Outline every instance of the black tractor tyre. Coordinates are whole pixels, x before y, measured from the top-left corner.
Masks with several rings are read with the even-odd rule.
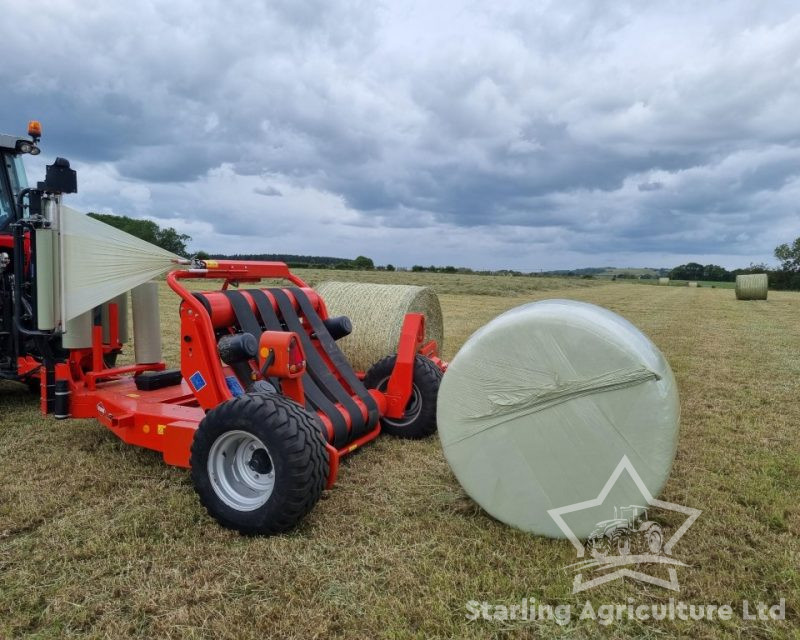
[[[410,439],[421,439],[435,434],[437,427],[436,420],[438,392],[442,377],[442,372],[431,360],[418,354],[415,360],[413,378],[413,388],[403,418],[381,417],[381,430],[393,436]],[[387,356],[372,366],[365,375],[364,383],[367,388],[385,391],[395,365],[396,356]]]
[[[250,535],[272,535],[292,529],[315,506],[325,487],[329,472],[329,457],[314,416],[292,400],[277,394],[246,394],[226,401],[208,412],[196,431],[192,444],[190,460],[192,482],[201,502],[212,517],[225,527]]]

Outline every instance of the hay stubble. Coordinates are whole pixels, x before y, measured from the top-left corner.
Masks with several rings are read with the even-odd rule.
[[[523,637],[595,636],[599,627],[587,621],[564,629],[551,623],[501,626],[488,622],[466,624],[464,603],[471,599],[512,603],[526,597],[580,605],[587,598],[595,602],[664,602],[676,594],[630,582],[612,584],[580,598],[570,595],[572,574],[561,569],[576,560],[570,543],[527,536],[493,521],[464,496],[443,459],[437,440],[409,442],[383,438],[344,463],[339,482],[295,532],[276,538],[245,538],[215,526],[196,501],[187,472],[165,466],[156,454],[128,447],[93,421],[56,422],[39,416],[35,402],[15,385],[0,386],[0,636],[54,637],[275,638],[483,637],[506,634]],[[795,320],[800,294],[775,292],[764,305],[738,305],[730,292],[701,288],[688,295],[685,288],[610,285],[548,290],[530,288],[511,277],[507,293],[487,295],[491,284],[478,278],[457,283],[441,275],[437,283],[445,318],[446,356],[451,357],[470,333],[502,311],[527,301],[551,297],[571,297],[604,305],[631,320],[653,339],[670,361],[682,393],[681,437],[676,462],[662,498],[704,510],[679,546],[680,557],[692,567],[680,569],[681,600],[738,604],[744,598],[774,602],[785,596],[789,621],[798,616],[800,532],[800,459],[796,427],[800,422],[800,333]],[[605,631],[615,636],[782,637],[791,635],[791,624],[733,623],[621,624]],[[178,346],[175,298],[162,284],[165,354],[174,361]],[[393,280],[429,284],[427,278],[398,273]]]

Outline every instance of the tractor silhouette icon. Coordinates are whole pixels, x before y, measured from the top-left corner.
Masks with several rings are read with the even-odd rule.
[[[618,555],[625,556],[630,555],[632,551],[637,554],[648,554],[657,555],[661,553],[664,540],[663,532],[661,526],[656,522],[649,520],[646,507],[638,505],[630,505],[626,507],[614,507],[614,518],[598,522],[586,542],[586,548],[593,557],[604,557],[612,554],[615,550]]]

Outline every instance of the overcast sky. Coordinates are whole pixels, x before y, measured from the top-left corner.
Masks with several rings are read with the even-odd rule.
[[[23,133],[29,117],[43,120],[42,161],[65,155],[79,171],[79,194],[68,201],[77,208],[152,218],[193,236],[193,249],[372,257],[376,263],[452,265],[526,270],[596,266],[670,266],[691,260],[733,267],[772,260],[773,247],[800,234],[800,6],[796,1],[657,2],[613,0],[384,2],[347,0],[77,2],[1,0],[0,132]],[[41,164],[30,162],[31,180],[41,179]]]

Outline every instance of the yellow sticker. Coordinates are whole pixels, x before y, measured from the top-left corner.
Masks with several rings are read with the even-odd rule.
[[[157,427],[157,434],[160,435],[164,435],[166,429],[166,425],[162,424],[158,424]]]
[[[357,449],[358,447],[358,445],[353,445],[348,448],[348,453],[350,453]]]
[[[207,268],[217,268],[218,266],[218,261],[214,260],[206,260],[205,263]]]
[[[128,396],[126,397],[134,398],[138,398],[141,396],[138,394],[134,393],[125,394]]]
[[[150,426],[146,424],[142,427],[144,433],[149,433],[150,431]]]
[[[266,359],[269,355],[270,350],[266,347],[262,347],[260,351],[260,355],[262,359]]]

